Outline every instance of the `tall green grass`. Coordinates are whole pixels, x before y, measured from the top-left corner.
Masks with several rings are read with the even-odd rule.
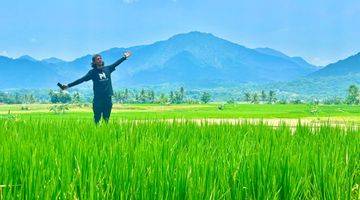
[[[360,199],[360,131],[353,129],[336,128],[325,125],[315,128],[299,125],[295,131],[285,125],[276,129],[262,124],[257,125],[243,124],[239,125],[219,124],[172,123],[156,121],[140,122],[130,121],[114,122],[96,127],[90,120],[58,119],[30,119],[12,120],[0,119],[0,198],[7,199]]]

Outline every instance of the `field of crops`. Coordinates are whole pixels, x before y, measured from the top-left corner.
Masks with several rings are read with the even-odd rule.
[[[144,199],[223,199],[274,199],[360,199],[360,135],[358,130],[332,127],[325,125],[314,128],[299,125],[294,133],[285,125],[275,129],[262,124],[255,125],[247,124],[232,125],[228,124],[197,124],[189,122],[177,123],[146,121],[139,123],[132,121],[113,122],[96,127],[89,120],[57,119],[0,119],[0,169],[1,199],[115,199],[119,198]]]
[[[114,104],[112,114],[113,118],[130,119],[164,119],[181,118],[192,119],[215,118],[229,119],[238,118],[288,118],[297,119],[299,118],[322,119],[326,121],[330,118],[335,120],[356,122],[360,124],[360,106],[340,105],[314,105],[300,104],[296,105],[292,104],[283,105],[279,104],[272,105],[250,104],[228,104],[215,103],[211,104],[201,104],[189,105],[183,104],[179,105],[135,104]],[[9,113],[23,117],[40,118],[52,118],[61,119],[65,117],[77,119],[81,118],[86,119],[91,119],[92,115],[91,104],[87,107],[79,107],[74,105],[70,105],[68,110],[65,111],[65,115],[54,115],[54,113],[49,111],[52,105],[48,104],[32,104],[28,105],[0,105],[0,117],[4,117]],[[220,110],[219,105],[223,105]]]
[[[115,107],[115,112],[109,124],[94,125],[89,108],[79,111],[71,110],[64,114],[54,114],[39,105],[13,115],[6,112],[10,108],[12,113],[16,113],[17,106],[0,106],[0,110],[4,111],[0,120],[0,199],[192,199],[360,199],[360,132],[357,126],[338,126],[327,122],[316,126],[306,125],[289,126],[285,123],[276,127],[261,123],[229,123],[225,121],[218,123],[212,123],[206,120],[205,113],[220,118],[227,118],[220,112],[233,113],[229,116],[240,116],[247,112],[251,114],[245,105],[235,108],[226,108],[220,111],[213,105],[194,107],[186,106],[171,107],[141,106]],[[335,112],[327,111],[334,118],[339,117],[355,118],[359,108],[343,106],[339,115]],[[273,109],[263,110],[264,116],[272,117],[278,113],[299,113],[302,107],[294,107],[282,110]],[[161,120],[165,118],[180,118],[182,111],[186,117],[181,121]],[[259,115],[261,106],[254,107],[253,116]],[[326,115],[325,110],[340,109],[324,107],[319,115]],[[190,119],[200,119],[196,121]]]

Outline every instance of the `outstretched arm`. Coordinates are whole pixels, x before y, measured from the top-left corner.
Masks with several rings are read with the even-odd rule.
[[[80,84],[86,81],[92,80],[91,79],[91,72],[88,72],[86,75],[79,79],[73,82],[66,85],[63,85],[59,87],[63,90],[64,90],[69,88]]]
[[[123,57],[118,60],[114,63],[110,65],[109,66],[111,72],[113,72],[118,65],[119,65],[124,61],[129,58],[132,54],[130,51],[128,51],[124,53]]]

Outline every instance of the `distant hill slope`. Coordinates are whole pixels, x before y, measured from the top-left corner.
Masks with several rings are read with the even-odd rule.
[[[50,57],[52,58],[49,58],[41,60],[43,62],[51,64],[63,64],[67,62],[60,59],[54,57]]]
[[[351,74],[355,74],[360,73],[360,53],[357,54],[349,57],[345,59],[332,64],[330,64],[320,70],[313,73],[308,77],[317,77],[336,76],[343,76]]]
[[[256,48],[255,50],[262,53],[270,55],[277,56],[282,58],[287,59],[305,68],[307,68],[311,71],[316,71],[321,68],[319,68],[309,63],[302,58],[300,57],[290,57],[279,51],[269,48]]]
[[[47,65],[43,63],[36,61],[31,61],[27,59],[11,59],[4,57],[0,57],[0,69],[1,73],[0,84],[1,89],[7,88],[5,89],[30,88],[45,88],[50,87],[59,80],[62,76],[55,72],[51,65]]]

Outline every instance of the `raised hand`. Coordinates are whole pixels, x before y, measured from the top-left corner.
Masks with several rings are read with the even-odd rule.
[[[69,88],[68,87],[65,83],[65,85],[58,83],[57,85],[59,86],[61,90],[65,90]]]
[[[127,60],[131,55],[132,57],[132,52],[128,51],[127,50],[124,54],[124,56]]]

